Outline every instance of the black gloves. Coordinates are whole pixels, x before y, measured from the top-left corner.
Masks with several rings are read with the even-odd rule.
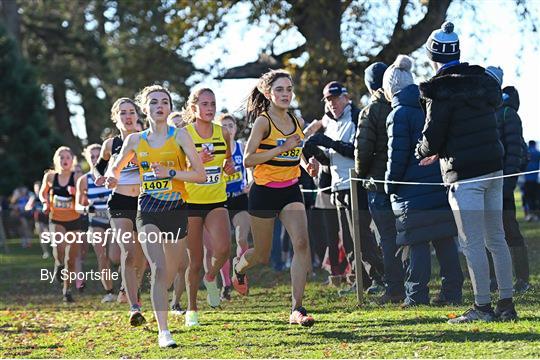
[[[317,133],[313,135],[308,139],[308,142],[312,143],[313,145],[320,146],[327,148],[332,148],[333,146],[334,141],[332,139],[325,135],[321,133]]]
[[[354,158],[354,144],[341,141],[335,141],[325,135],[321,133],[317,133],[308,138],[305,145],[316,146],[321,146],[327,148],[331,148],[345,157]]]

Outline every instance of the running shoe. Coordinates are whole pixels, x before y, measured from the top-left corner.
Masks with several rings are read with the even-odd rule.
[[[221,291],[221,300],[225,300],[230,301],[231,299],[231,293],[232,289],[231,286],[224,286]]]
[[[158,339],[159,347],[164,348],[176,348],[177,346],[176,342],[172,339],[172,337],[170,333],[170,331],[166,330],[159,332]]]
[[[146,320],[142,314],[141,309],[138,305],[133,305],[130,310],[130,324],[133,326],[139,326],[143,325],[146,321]]]
[[[315,321],[313,317],[309,315],[307,315],[307,310],[303,307],[299,307],[292,311],[290,315],[289,322],[291,324],[295,324],[304,326],[309,327],[313,326],[313,325]]]
[[[207,301],[210,307],[215,308],[219,306],[220,304],[220,291],[217,285],[217,281],[216,277],[213,281],[207,281],[206,278],[203,278],[203,282],[207,290]]]
[[[384,284],[374,280],[371,285],[366,289],[366,293],[372,295],[374,295],[382,293],[385,291],[385,287]]]
[[[102,298],[101,302],[103,303],[114,302],[115,298],[113,294],[112,293],[108,293]]]
[[[523,294],[531,289],[531,287],[530,283],[522,279],[517,279],[514,285],[514,293],[517,294]]]
[[[349,287],[348,287],[338,290],[338,292],[337,292],[339,297],[344,297],[349,295],[356,294],[357,289],[356,284],[355,282],[354,284]]]
[[[125,291],[122,287],[119,291],[117,298],[117,302],[120,303],[127,303],[128,301],[128,299]]]
[[[233,286],[238,293],[242,295],[247,296],[249,291],[248,286],[248,282],[246,274],[241,274],[236,271],[236,266],[239,260],[239,259],[235,257],[232,264],[233,274],[231,279],[233,284]]]
[[[79,292],[79,293],[83,293],[85,289],[86,285],[86,282],[82,281],[76,280],[76,287]]]
[[[63,295],[63,302],[68,303],[73,303],[74,301],[73,297],[72,297],[71,293],[67,293]]]
[[[490,311],[482,311],[475,306],[468,310],[462,315],[448,320],[448,324],[455,324],[468,323],[478,321],[491,322],[495,320],[496,318],[495,314],[491,308]]]
[[[186,311],[182,309],[181,305],[178,303],[176,303],[171,306],[171,310],[173,314],[179,316],[184,315]]]
[[[189,310],[185,312],[185,326],[189,327],[198,326],[199,326],[198,316],[198,312],[196,311],[191,311]]]

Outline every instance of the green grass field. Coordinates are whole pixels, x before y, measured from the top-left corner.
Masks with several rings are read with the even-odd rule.
[[[76,304],[68,306],[60,302],[60,288],[58,284],[50,285],[39,280],[40,268],[52,269],[52,260],[41,260],[39,246],[35,243],[31,249],[21,249],[18,241],[11,240],[9,254],[0,254],[0,358],[170,358],[174,357],[203,358],[409,358],[540,358],[540,267],[538,263],[540,248],[540,224],[522,223],[522,229],[529,245],[529,254],[534,290],[516,299],[520,320],[514,323],[478,323],[455,326],[446,323],[447,317],[465,311],[468,306],[443,308],[425,307],[403,310],[395,306],[378,307],[369,296],[362,307],[356,306],[354,297],[342,298],[337,297],[335,288],[321,285],[325,275],[321,271],[307,285],[305,305],[316,318],[316,324],[311,328],[294,327],[287,324],[290,300],[288,272],[277,273],[261,266],[252,271],[250,296],[244,299],[233,293],[233,301],[225,304],[218,310],[210,310],[206,303],[204,290],[200,294],[200,328],[188,329],[183,326],[183,317],[169,316],[170,328],[179,348],[162,350],[157,347],[157,325],[152,315],[147,289],[143,297],[143,306],[148,322],[145,327],[131,328],[128,323],[127,304],[101,304],[101,288],[99,282],[91,283],[84,295],[76,295]],[[465,283],[466,303],[472,303],[470,281]],[[86,264],[88,268],[95,265],[95,257],[92,251]],[[438,282],[435,276],[432,283],[432,294],[436,294]]]

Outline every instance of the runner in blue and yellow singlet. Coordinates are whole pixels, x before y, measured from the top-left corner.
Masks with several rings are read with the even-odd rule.
[[[151,299],[159,329],[158,342],[160,347],[177,347],[168,329],[167,320],[168,307],[167,292],[177,274],[181,244],[187,234],[187,215],[185,201],[187,197],[184,182],[201,182],[205,180],[204,168],[193,143],[187,131],[170,127],[165,123],[172,108],[171,96],[167,89],[158,85],[153,85],[144,88],[136,98],[149,123],[149,129],[128,136],[125,141],[118,157],[112,167],[106,173],[106,185],[114,188],[122,168],[131,161],[138,163],[141,183],[141,192],[138,199],[137,226],[142,247],[151,269]],[[186,168],[186,158],[190,164],[190,169]]]

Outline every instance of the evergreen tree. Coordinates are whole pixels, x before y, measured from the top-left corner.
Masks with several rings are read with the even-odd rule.
[[[9,37],[4,28],[0,25],[0,168],[2,172],[0,179],[0,194],[8,194],[16,187],[20,185],[30,186],[34,181],[42,178],[44,170],[50,165],[54,151],[59,142],[60,138],[52,133],[47,122],[47,111],[44,106],[41,91],[35,79],[33,71],[26,61],[20,56],[13,40]]]

